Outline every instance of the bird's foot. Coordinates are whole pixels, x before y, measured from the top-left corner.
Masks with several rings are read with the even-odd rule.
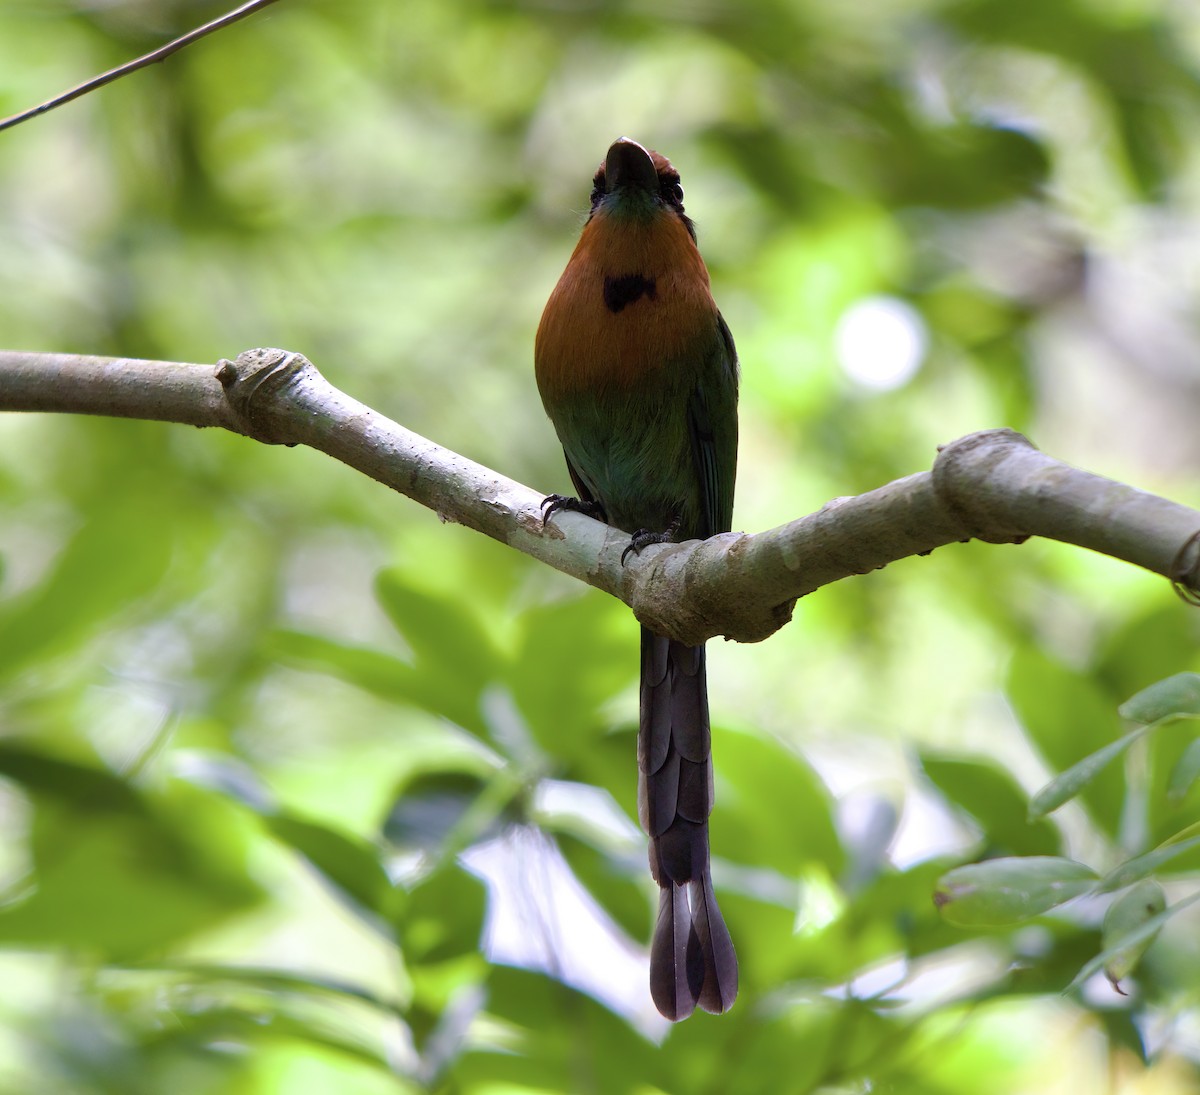
[[[638,530],[633,533],[629,543],[623,551],[621,557],[621,564],[624,565],[629,554],[640,554],[642,550],[653,544],[668,543],[673,543],[681,525],[681,516],[677,515],[668,527],[662,531],[655,531],[644,528]]]
[[[543,526],[554,513],[562,510],[581,513],[594,519],[607,523],[606,513],[600,503],[571,496],[556,494],[547,495],[541,505]]]

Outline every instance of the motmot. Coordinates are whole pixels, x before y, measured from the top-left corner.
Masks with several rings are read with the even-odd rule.
[[[737,443],[738,362],[733,338],[714,301],[693,223],[685,213],[679,174],[665,157],[625,137],[613,142],[594,177],[589,215],[576,247],[544,310],[535,340],[535,374],[543,404],[561,443],[577,497],[550,495],[542,506],[546,518],[559,509],[579,510],[632,534],[621,561],[651,544],[708,537],[731,529]],[[732,1006],[738,991],[737,958],[715,898],[710,871],[708,824],[714,792],[704,646],[690,646],[642,628],[638,750],[639,819],[649,835],[650,870],[661,891],[650,955],[650,990],[657,1009],[670,1020],[684,1019],[697,1007],[719,1014]]]

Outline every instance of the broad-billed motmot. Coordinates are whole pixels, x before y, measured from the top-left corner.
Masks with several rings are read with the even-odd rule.
[[[634,533],[624,557],[652,543],[708,537],[731,529],[736,457],[738,367],[733,339],[711,295],[708,272],[698,250],[692,221],[685,215],[679,174],[665,157],[623,137],[612,145],[594,177],[589,219],[542,316],[535,343],[536,376],[543,403],[559,437],[578,498],[550,495],[543,510],[576,509]],[[714,797],[704,647],[685,645],[642,628],[639,744],[639,817],[648,834],[650,869],[662,892],[651,951],[650,989],[661,1014],[678,1021],[699,1007],[711,1012],[727,1011],[737,995],[737,959],[715,898],[710,875],[708,821]]]

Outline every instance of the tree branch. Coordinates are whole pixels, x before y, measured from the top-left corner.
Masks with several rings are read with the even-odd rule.
[[[1133,563],[1172,580],[1186,597],[1200,597],[1200,511],[1057,462],[1010,429],[987,430],[942,447],[931,471],[913,474],[861,495],[833,500],[817,512],[760,534],[728,533],[707,540],[651,547],[623,568],[619,560],[629,535],[576,513],[559,513],[544,527],[540,515],[541,494],[407,430],[334,388],[302,355],[261,348],[212,366],[0,351],[0,410],[101,414],[224,428],[267,443],[310,445],[432,509],[444,519],[464,524],[625,601],[650,628],[694,644],[718,635],[746,642],[763,640],[788,621],[796,599],[832,582],[959,540],[1018,543],[1032,535],[1054,538]]]
[[[238,8],[140,57],[121,65],[72,88],[37,106],[0,120],[0,132],[69,102],[137,70],[165,60],[173,54],[200,39],[264,8],[276,0],[249,0]]]

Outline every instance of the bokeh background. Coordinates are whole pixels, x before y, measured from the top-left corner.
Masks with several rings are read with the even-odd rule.
[[[0,433],[0,1091],[64,1093],[720,1092],[1200,1092],[1200,948],[1195,915],[1171,922],[1120,997],[1099,977],[1063,992],[1097,947],[1103,906],[1086,902],[1016,929],[967,931],[941,922],[929,897],[946,866],[990,854],[1067,853],[1099,869],[1152,843],[1141,754],[1051,821],[1025,822],[1026,797],[1055,771],[1121,732],[1116,705],[1168,673],[1199,668],[1196,615],[1158,578],[1060,544],[956,545],[814,593],[767,644],[711,644],[709,669],[717,755],[716,880],[743,963],[742,994],[733,1013],[665,1028],[645,992],[645,951],[655,900],[633,814],[636,628],[624,607],[449,523],[316,453],[158,423],[6,414]],[[211,363],[257,345],[303,351],[336,385],[414,430],[547,493],[569,485],[532,379],[532,333],[585,217],[591,175],[613,137],[626,134],[672,157],[744,369],[736,528],[759,531],[931,464],[937,445],[983,427],[1013,426],[1055,457],[1196,506],[1200,495],[1200,7],[1190,0],[700,0],[690,3],[285,0],[168,60],[0,136],[0,347]],[[0,114],[14,113],[226,11],[225,2],[0,0]]]

